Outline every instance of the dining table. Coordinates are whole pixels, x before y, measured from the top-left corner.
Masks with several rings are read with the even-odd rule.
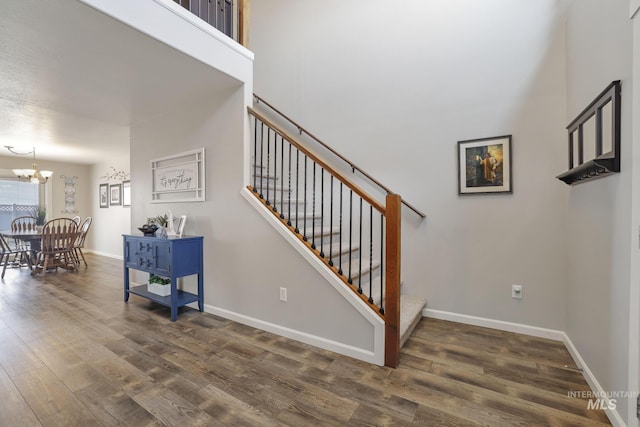
[[[29,243],[31,251],[30,257],[30,262],[32,265],[36,262],[38,253],[41,249],[41,244],[42,234],[40,231],[32,230],[0,230],[0,234],[6,239],[13,239],[18,240]]]

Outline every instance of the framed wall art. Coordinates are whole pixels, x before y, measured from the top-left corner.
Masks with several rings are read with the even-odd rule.
[[[512,193],[511,141],[511,135],[461,141],[458,142],[458,194]]]
[[[109,206],[109,184],[100,184],[99,187],[99,204],[100,208],[108,208]]]
[[[122,203],[123,207],[130,207],[131,205],[131,184],[129,180],[125,181],[123,181],[122,186]]]
[[[111,184],[109,188],[110,196],[110,200],[109,202],[111,206],[118,206],[122,204],[121,196],[122,190],[122,185],[120,184]]]
[[[155,159],[151,161],[152,184],[152,203],[205,201],[205,153],[204,148],[176,154],[171,156]]]

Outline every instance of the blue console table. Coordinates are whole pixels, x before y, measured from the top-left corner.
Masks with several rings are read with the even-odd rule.
[[[197,301],[199,310],[203,312],[203,236],[184,236],[180,238],[162,238],[127,235],[123,235],[124,281],[124,301],[128,302],[130,294],[137,295],[171,308],[171,320],[176,322],[178,308],[190,303]],[[148,292],[146,285],[130,287],[129,269],[135,269],[171,279],[171,296],[162,296]],[[177,278],[191,275],[198,275],[197,294],[176,289]]]

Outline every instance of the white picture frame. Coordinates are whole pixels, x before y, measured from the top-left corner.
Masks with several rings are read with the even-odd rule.
[[[152,188],[152,203],[189,202],[198,202],[205,201],[205,154],[204,147],[200,149],[184,152],[161,158],[151,160]]]
[[[183,236],[184,227],[185,225],[187,216],[185,215],[181,215],[178,219],[178,223],[176,229],[176,236],[180,238]]]

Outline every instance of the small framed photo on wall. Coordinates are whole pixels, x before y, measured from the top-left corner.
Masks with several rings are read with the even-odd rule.
[[[122,186],[122,203],[123,207],[130,207],[131,205],[131,184],[129,180],[125,181],[123,181]]]
[[[108,208],[109,206],[109,185],[107,184],[100,184],[99,187],[99,204],[100,208]]]
[[[458,172],[459,194],[512,193],[511,141],[511,135],[469,140],[458,141]]]
[[[120,184],[112,184],[109,189],[110,193],[110,205],[113,206],[118,206],[122,204],[121,196],[122,190],[122,185]]]

